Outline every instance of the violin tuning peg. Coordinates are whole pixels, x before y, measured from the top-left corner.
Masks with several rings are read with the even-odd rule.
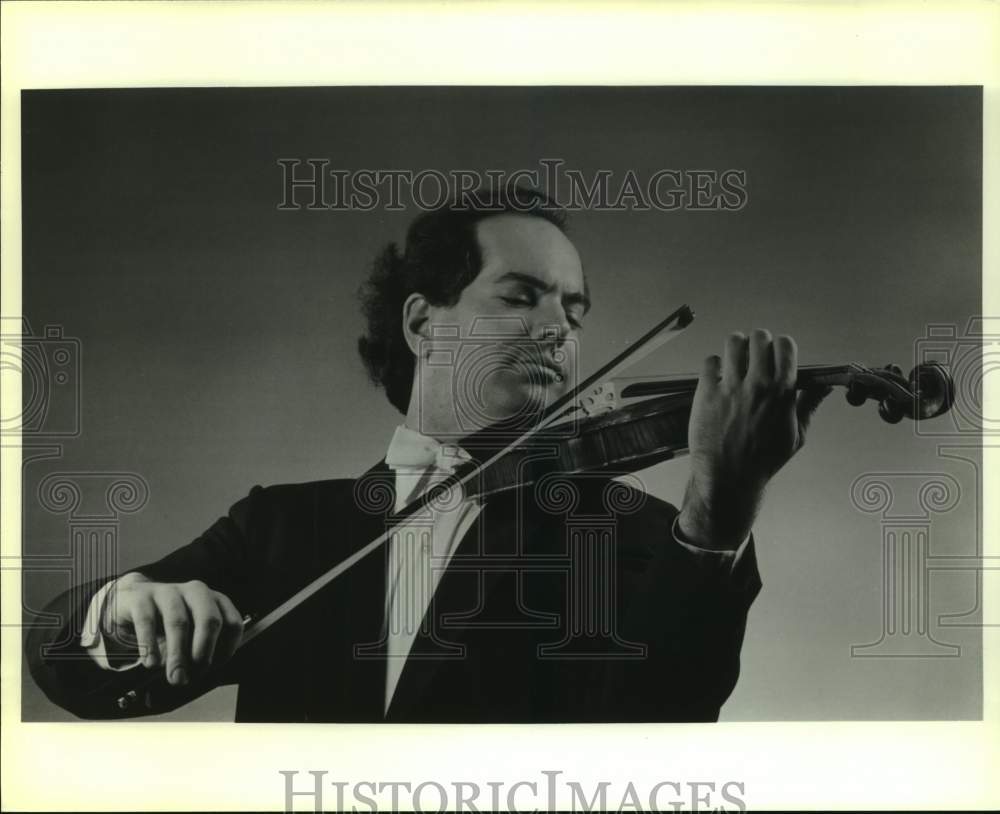
[[[879,404],[879,414],[884,421],[891,424],[896,424],[900,422],[904,416],[903,410],[897,405],[891,402],[883,400]]]
[[[847,402],[853,406],[862,406],[868,398],[862,388],[858,387],[855,383],[853,383],[847,387],[846,398]]]

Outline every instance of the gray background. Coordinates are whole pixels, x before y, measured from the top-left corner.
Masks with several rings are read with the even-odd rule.
[[[399,415],[366,381],[353,346],[362,326],[354,294],[378,248],[389,239],[400,240],[414,212],[281,212],[281,158],[327,158],[335,168],[535,169],[540,158],[563,158],[568,168],[648,176],[659,169],[745,169],[750,200],[741,212],[577,212],[570,217],[571,236],[581,251],[595,301],[583,338],[582,373],[587,374],[682,302],[699,314],[686,333],[634,372],[689,372],[732,331],[764,327],[796,337],[802,362],[913,363],[929,324],[953,325],[960,334],[981,307],[981,91],[977,88],[330,88],[24,92],[22,157],[24,310],[36,332],[56,324],[82,345],[81,435],[65,441],[59,458],[25,464],[24,480],[25,556],[59,555],[68,551],[67,517],[42,509],[35,490],[42,477],[55,472],[134,472],[150,485],[148,504],[119,522],[119,569],[134,567],[193,539],[254,485],[356,475],[382,456]],[[775,478],[755,530],[764,589],[751,610],[740,682],[721,715],[727,720],[972,719],[981,717],[981,630],[941,626],[936,617],[977,608],[974,571],[931,574],[931,629],[937,640],[962,646],[960,657],[852,659],[850,646],[878,640],[882,627],[882,528],[879,514],[862,513],[851,502],[850,485],[865,472],[911,473],[908,484],[943,471],[962,489],[953,510],[932,516],[931,553],[972,555],[978,541],[977,438],[939,419],[934,437],[916,435],[912,424],[884,425],[871,405],[852,409],[838,391],[819,410],[806,448]],[[641,472],[649,492],[679,503],[688,469],[682,460]],[[231,720],[234,691],[222,688],[165,719]],[[60,573],[28,571],[23,581],[27,620],[67,582]],[[22,713],[25,720],[69,720],[25,676]],[[941,443],[969,445],[971,464],[938,455]],[[896,506],[917,504],[908,492]]]

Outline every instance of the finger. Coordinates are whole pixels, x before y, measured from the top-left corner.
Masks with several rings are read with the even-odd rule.
[[[738,331],[728,337],[725,344],[722,361],[722,381],[726,386],[735,388],[741,384],[747,371],[748,358],[747,337]]]
[[[701,373],[699,379],[699,384],[713,388],[719,384],[722,373],[722,358],[718,355],[709,355],[703,362]]]
[[[768,386],[773,382],[775,368],[772,336],[769,331],[762,329],[755,329],[748,340],[748,353],[749,357],[747,375],[747,380],[752,384],[763,387]]]
[[[797,377],[797,345],[791,337],[786,335],[779,335],[774,341],[773,347],[775,371],[774,376],[776,382],[783,390],[795,389]]]
[[[151,668],[158,666],[161,662],[159,648],[157,640],[156,607],[151,597],[146,594],[134,598],[131,616],[131,623],[134,629],[140,657],[144,666]]]
[[[804,431],[809,425],[812,415],[820,404],[833,389],[829,386],[822,386],[818,387],[810,387],[799,392],[796,401],[796,411],[800,428]]]
[[[169,682],[175,685],[187,683],[189,666],[188,654],[190,645],[190,620],[187,606],[177,588],[165,587],[155,593],[155,600],[160,613],[166,640],[166,674]]]
[[[215,591],[214,597],[218,605],[223,618],[223,627],[218,640],[213,661],[217,663],[223,663],[231,657],[238,646],[243,634],[243,618],[231,600],[224,594]]]
[[[213,592],[202,582],[198,580],[183,584],[181,589],[191,617],[192,629],[191,657],[194,666],[202,668],[206,667],[211,663],[223,622],[223,617]]]

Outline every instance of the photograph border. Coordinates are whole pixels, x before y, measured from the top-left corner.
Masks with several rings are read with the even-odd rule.
[[[474,3],[463,6],[416,3],[61,3],[3,3],[2,32],[2,315],[21,314],[20,91],[31,88],[429,84],[770,85],[981,85],[984,89],[984,224],[999,223],[997,146],[1000,142],[1000,13],[989,2],[832,4],[792,3]],[[3,808],[11,810],[281,810],[285,802],[285,771],[327,771],[327,778],[348,782],[539,782],[551,770],[584,784],[606,779],[618,788],[664,782],[742,783],[748,809],[823,808],[996,808],[1000,797],[991,773],[998,760],[998,650],[995,630],[983,631],[983,722],[833,722],[589,725],[320,725],[151,723],[21,723],[20,449],[4,440],[2,464],[2,694]],[[1000,314],[998,240],[984,228],[983,314]],[[998,556],[997,509],[985,504],[983,555]],[[984,450],[984,494],[998,494],[995,447]],[[997,403],[996,378],[985,380],[985,411]],[[524,60],[481,58],[486,44],[488,54],[525,54]],[[5,387],[3,401],[20,404],[20,391]],[[432,41],[448,47],[448,61],[436,59]],[[998,597],[985,595],[984,619],[989,617]],[[312,810],[308,796],[295,806]]]

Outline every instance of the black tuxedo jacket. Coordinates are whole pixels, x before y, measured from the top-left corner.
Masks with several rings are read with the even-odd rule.
[[[238,652],[227,665],[179,690],[156,681],[147,700],[122,711],[116,702],[123,693],[155,675],[142,666],[121,673],[102,670],[78,644],[88,602],[104,581],[78,586],[55,598],[45,610],[64,620],[60,630],[32,629],[26,638],[26,658],[33,677],[52,701],[82,718],[109,719],[168,711],[221,683],[238,683],[237,722],[537,722],[714,721],[736,682],[748,608],[761,588],[752,541],[736,569],[721,557],[699,557],[672,540],[675,507],[615,481],[569,477],[545,489],[525,488],[491,496],[456,550],[440,582],[406,662],[387,715],[383,710],[386,671],[383,624],[386,582],[386,546],[375,551]],[[378,535],[391,523],[394,476],[383,462],[360,479],[255,487],[199,538],[154,563],[135,569],[155,581],[180,582],[197,579],[230,597],[240,612],[259,617]]]

